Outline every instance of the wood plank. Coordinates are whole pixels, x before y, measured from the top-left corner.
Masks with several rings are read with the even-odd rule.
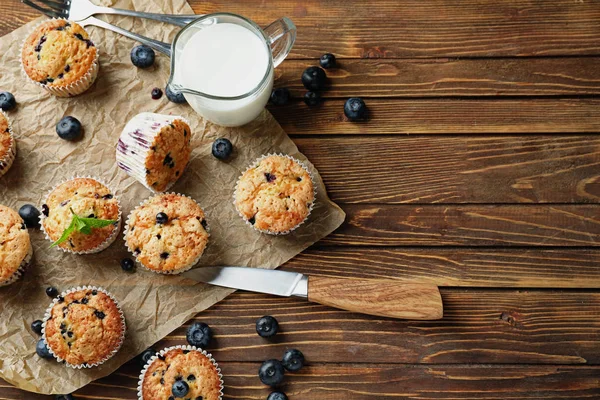
[[[563,246],[584,247],[600,245],[600,208],[596,205],[550,205],[546,206],[530,205],[455,205],[449,206],[431,205],[344,205],[347,215],[346,222],[335,232],[319,243],[329,245],[380,246]]]
[[[369,279],[385,279],[390,278],[415,282],[428,282],[440,286],[467,287],[545,288],[579,288],[600,289],[600,249],[489,249],[463,248],[459,249],[435,248],[386,248],[327,247],[323,248],[312,248],[300,254],[285,264],[282,269],[312,275],[336,277],[349,277]]]
[[[600,199],[600,135],[573,136],[543,136],[459,136],[373,137],[367,139],[360,137],[326,137],[312,138],[300,137],[295,140],[301,150],[320,171],[332,200],[341,203],[376,203],[385,204],[408,203],[598,203]]]
[[[322,93],[324,98],[373,97],[404,97],[475,96],[548,96],[571,95],[598,95],[600,91],[600,57],[580,57],[568,58],[487,59],[409,59],[397,60],[383,59],[361,60],[340,60],[336,68],[327,70],[328,81],[327,90]],[[300,80],[303,70],[309,66],[319,64],[314,60],[291,60],[283,63],[276,71],[276,87],[289,87],[293,96],[301,98],[306,91]]]
[[[387,398],[422,400],[427,399],[439,399],[468,400],[477,399],[496,400],[519,399],[540,399],[553,400],[596,399],[600,394],[597,379],[600,368],[596,366],[556,366],[526,365],[484,366],[446,365],[434,366],[374,364],[360,365],[314,363],[307,366],[299,372],[289,375],[281,389],[286,392],[290,399],[357,400],[369,400]],[[225,399],[249,399],[264,400],[271,390],[260,383],[256,375],[258,363],[223,362],[219,364],[224,374],[225,386]],[[75,393],[78,399],[99,399],[98,394],[104,400],[136,400],[136,375],[140,371],[135,364],[129,363],[114,374],[89,385]],[[47,396],[26,393],[6,385],[0,380],[1,400],[48,400]]]
[[[373,134],[517,134],[548,133],[596,133],[600,131],[600,99],[591,98],[573,99],[535,98],[537,99],[367,99],[366,103],[370,114],[369,121],[352,123],[347,120],[343,113],[344,100],[328,100],[318,107],[309,107],[299,100],[282,107],[268,106],[270,110],[289,135]]]
[[[576,2],[565,0],[534,2],[527,0],[509,0],[501,2],[490,0],[468,0],[458,3],[451,0],[432,0],[425,2],[418,0],[397,1],[393,0],[369,0],[352,2],[335,0],[328,1],[312,0],[281,0],[275,8],[272,3],[259,0],[233,2],[229,0],[189,0],[196,13],[225,11],[243,14],[264,26],[285,15],[291,18],[298,27],[298,37],[292,56],[298,58],[316,58],[328,51],[341,57],[358,58],[453,57],[531,56],[600,54],[600,6],[595,2]]]

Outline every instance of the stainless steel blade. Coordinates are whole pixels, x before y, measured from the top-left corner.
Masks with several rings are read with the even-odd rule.
[[[200,267],[184,273],[185,277],[198,281],[225,287],[282,296],[289,296],[308,297],[308,279],[304,274],[283,271],[269,270],[256,268],[238,267]]]

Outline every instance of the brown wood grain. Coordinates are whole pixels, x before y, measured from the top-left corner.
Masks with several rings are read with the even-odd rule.
[[[596,247],[600,245],[600,207],[596,205],[552,205],[548,206],[528,205],[457,205],[453,206],[431,205],[347,205],[343,207],[347,214],[346,222],[336,231],[320,242],[330,245],[383,246],[551,246]]]
[[[369,110],[369,120],[365,122],[349,122],[343,113],[344,100],[327,100],[318,107],[309,107],[299,100],[281,107],[269,106],[270,110],[289,135],[372,134],[501,134],[568,133],[597,133],[600,129],[600,99],[595,98],[565,99],[544,98],[522,99],[394,99],[367,99],[366,103]]]
[[[542,136],[469,136],[447,136],[370,137],[298,138],[296,142],[301,150],[318,169],[333,200],[342,203],[378,203],[382,204],[405,203],[598,203],[600,199],[600,135]]]
[[[549,96],[572,95],[598,95],[600,91],[600,57],[582,57],[562,58],[542,58],[456,59],[441,58],[433,59],[408,59],[398,60],[380,59],[358,60],[352,59],[339,61],[337,67],[327,70],[328,84],[322,96],[326,98],[369,97],[403,97],[476,96]],[[318,64],[316,60],[293,60],[284,62],[276,71],[276,87],[289,87],[293,96],[301,98],[306,91],[301,82],[301,74],[305,68]]]

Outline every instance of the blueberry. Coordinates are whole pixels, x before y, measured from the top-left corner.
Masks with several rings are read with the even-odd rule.
[[[0,108],[4,111],[9,111],[15,108],[16,106],[16,102],[15,98],[13,94],[9,92],[1,92],[0,95]]]
[[[270,316],[264,316],[257,320],[256,325],[256,330],[259,336],[264,337],[272,337],[278,332],[279,326],[277,321],[274,317]]]
[[[314,91],[322,90],[324,88],[326,81],[326,74],[324,70],[315,66],[313,66],[306,69],[303,73],[301,79],[303,84],[307,90]]]
[[[155,60],[155,53],[153,49],[148,46],[144,45],[138,45],[131,50],[131,61],[136,67],[143,68],[147,68],[153,65]]]
[[[204,349],[207,348],[213,336],[212,330],[207,324],[199,322],[195,322],[187,329],[186,336],[187,341],[190,345]]]
[[[39,357],[48,359],[53,357],[46,345],[43,339],[41,339],[37,342],[36,347],[36,352]]]
[[[282,392],[277,391],[269,394],[269,395],[267,398],[267,400],[288,400],[288,398],[286,394]]]
[[[326,69],[333,68],[336,66],[336,59],[334,55],[330,53],[325,53],[327,54],[323,54],[320,58],[320,63],[321,67]]]
[[[75,400],[75,397],[71,394],[67,394],[65,395],[57,395],[55,396],[55,400]]]
[[[26,204],[21,207],[18,212],[28,228],[40,228],[40,222],[39,218],[40,216],[40,212],[37,208],[30,204]]]
[[[54,287],[48,287],[47,289],[46,287],[46,292],[47,296],[51,297],[52,298],[57,297],[59,293],[58,291],[59,290]]]
[[[128,272],[133,271],[134,267],[134,263],[132,259],[128,258],[123,258],[120,263],[121,267],[123,270]]]
[[[291,96],[288,88],[278,88],[273,90],[270,97],[270,101],[273,105],[280,106],[287,104],[289,101]]]
[[[344,113],[350,121],[354,121],[358,120],[365,119],[367,115],[367,110],[366,105],[361,98],[349,98],[346,102],[344,106]]]
[[[43,334],[42,333],[42,326],[43,322],[40,320],[36,320],[31,323],[31,328],[33,332],[39,335]]]
[[[304,94],[304,102],[309,106],[314,106],[318,105],[321,101],[321,95],[317,92],[309,91]]]
[[[284,368],[279,360],[271,359],[263,362],[259,369],[259,377],[262,383],[266,385],[272,386],[276,386],[283,382],[284,376]]]
[[[82,131],[82,126],[79,120],[71,116],[67,116],[62,118],[56,126],[56,132],[60,138],[65,140],[72,141],[77,139],[81,137]]]
[[[159,88],[154,88],[153,90],[152,88],[151,95],[152,99],[157,100],[161,98],[163,94],[163,91]]]
[[[157,352],[152,348],[147,348],[140,356],[140,363],[143,368],[153,356],[157,354]]]
[[[285,369],[289,371],[294,372],[299,370],[303,367],[304,363],[304,355],[299,350],[295,349],[289,349],[285,351],[282,359],[282,363]]]
[[[168,222],[169,218],[167,214],[163,212],[160,212],[156,214],[156,223],[159,224],[165,224]]]
[[[167,85],[165,89],[166,97],[167,95],[168,100],[174,103],[180,104],[187,103],[187,101],[182,92],[176,91],[172,89],[170,85]]]
[[[189,390],[189,386],[185,381],[181,380],[176,380],[178,381],[175,381],[172,387],[172,395],[178,398],[182,398],[186,396],[188,394]]]
[[[213,156],[220,160],[224,160],[228,158],[231,154],[233,150],[233,145],[228,139],[224,138],[219,138],[214,141],[212,147],[212,152]]]

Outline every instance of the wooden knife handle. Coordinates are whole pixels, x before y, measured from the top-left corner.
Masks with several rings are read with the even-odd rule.
[[[434,320],[443,318],[443,305],[438,286],[430,284],[408,283],[402,281],[392,280],[371,280],[310,276],[308,280],[308,299],[313,302],[358,313],[394,318],[418,320]]]

